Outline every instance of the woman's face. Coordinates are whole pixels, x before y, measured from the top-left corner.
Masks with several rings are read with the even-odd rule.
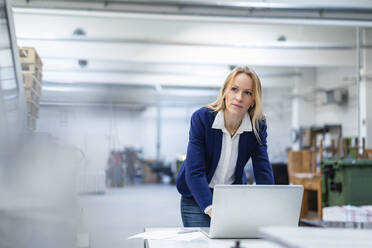
[[[248,110],[254,103],[253,90],[253,81],[251,77],[244,73],[239,73],[236,77],[230,88],[228,88],[225,97],[226,110],[232,114],[244,115]]]

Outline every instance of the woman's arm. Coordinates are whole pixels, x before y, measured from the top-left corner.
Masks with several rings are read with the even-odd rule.
[[[212,195],[207,181],[205,160],[206,158],[205,130],[205,125],[202,121],[199,110],[192,115],[191,120],[191,125],[189,135],[189,141],[187,151],[186,161],[185,168],[185,174],[186,182],[194,198],[200,207],[202,211],[208,206],[212,204]]]
[[[259,141],[256,148],[252,156],[252,161],[255,179],[257,184],[274,184],[274,180],[272,168],[268,158],[267,149],[267,143],[266,139],[267,137],[267,133],[266,129],[267,129],[266,121],[262,120],[260,127],[260,134],[261,144]]]

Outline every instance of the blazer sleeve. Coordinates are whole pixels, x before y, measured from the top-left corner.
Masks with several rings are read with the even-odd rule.
[[[206,156],[205,131],[205,125],[202,121],[202,119],[199,112],[195,112],[191,118],[191,125],[189,135],[189,141],[187,151],[185,169],[185,175],[186,183],[192,194],[202,211],[208,206],[212,204],[212,194],[209,188],[206,175],[206,166],[205,162]]]
[[[252,161],[255,179],[257,184],[274,184],[274,180],[272,168],[268,158],[267,147],[267,127],[266,122],[267,121],[263,120],[260,127],[259,136],[261,140],[261,142],[257,140],[257,145],[255,150],[253,153],[252,157]]]

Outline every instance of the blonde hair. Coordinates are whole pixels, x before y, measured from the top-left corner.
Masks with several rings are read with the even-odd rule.
[[[225,101],[225,97],[227,93],[227,90],[231,89],[233,83],[237,75],[241,73],[245,73],[247,75],[252,79],[253,83],[253,93],[254,103],[253,107],[249,108],[248,112],[251,118],[253,125],[253,130],[256,137],[261,144],[261,140],[259,136],[259,122],[266,118],[263,114],[262,105],[262,88],[260,80],[254,70],[246,66],[238,66],[233,69],[226,78],[224,83],[216,100],[216,101],[206,106],[216,112],[226,109]]]

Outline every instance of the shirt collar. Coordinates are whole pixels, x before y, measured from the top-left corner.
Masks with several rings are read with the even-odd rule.
[[[240,134],[244,132],[250,132],[252,131],[252,127],[251,120],[249,116],[248,111],[244,116],[241,124],[236,133],[238,133]],[[224,123],[224,111],[222,110],[218,112],[212,125],[212,128],[215,129],[220,129],[224,131],[226,131],[226,129]]]

